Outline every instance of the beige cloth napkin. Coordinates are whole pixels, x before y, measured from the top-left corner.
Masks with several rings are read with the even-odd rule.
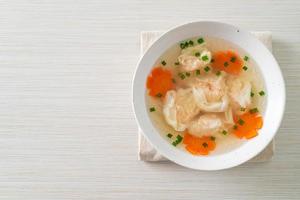
[[[144,136],[141,130],[139,128],[138,134],[139,136],[138,141],[139,139],[138,150],[138,158],[139,160],[148,161],[167,161],[167,159],[160,154],[147,140]],[[143,54],[158,37],[164,33],[160,31],[146,31],[141,33],[141,54]],[[273,139],[268,146],[258,155],[249,161],[247,162],[263,162],[271,160],[273,156],[275,148],[275,144]],[[272,51],[272,36],[271,32],[264,31],[262,32],[252,32],[252,34],[256,37],[263,43],[264,43],[269,50]]]

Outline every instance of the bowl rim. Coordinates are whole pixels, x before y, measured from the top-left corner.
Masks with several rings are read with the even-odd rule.
[[[214,21],[192,21],[194,22],[185,23],[171,28],[154,41],[152,45],[146,50],[143,56],[141,56],[135,70],[132,85],[132,104],[136,120],[145,137],[154,147],[158,152],[170,160],[185,167],[201,170],[219,170],[234,167],[244,163],[260,153],[269,144],[276,134],[282,121],[284,113],[286,101],[286,97],[285,84],[281,70],[276,60],[270,51],[256,38],[247,31],[238,27],[226,23]],[[182,29],[184,31],[190,27],[197,26],[201,27],[202,26],[213,26],[221,28],[224,28],[231,33],[237,32],[252,41],[267,57],[266,61],[271,63],[272,70],[271,73],[275,76],[266,76],[263,72],[262,74],[265,84],[275,84],[276,91],[280,94],[276,101],[278,104],[275,108],[273,100],[270,102],[269,91],[270,85],[266,88],[268,92],[266,109],[268,116],[271,116],[271,111],[277,111],[275,114],[275,119],[267,124],[274,123],[276,124],[271,127],[271,134],[255,138],[242,145],[243,149],[239,147],[230,151],[230,152],[214,156],[198,157],[200,156],[193,156],[177,148],[175,148],[165,140],[151,122],[145,103],[145,98],[146,90],[145,85],[146,81],[145,77],[148,75],[143,68],[146,68],[150,61],[155,62],[162,53],[157,56],[152,55],[154,51],[158,50],[157,47],[170,43],[169,37],[173,36]],[[162,52],[163,52],[171,46],[167,45]],[[269,108],[269,102],[274,106],[271,109]],[[250,147],[256,150],[249,151]],[[191,36],[182,39],[187,39],[193,37]],[[153,63],[149,68],[148,71],[152,68]],[[275,89],[271,89],[273,95]],[[273,81],[268,83],[269,78]],[[182,41],[178,40],[172,44]],[[258,68],[262,69],[258,63]],[[261,143],[257,142],[259,138]],[[140,91],[145,91],[142,93],[138,92]],[[266,131],[263,126],[264,133]],[[142,86],[144,89],[140,90]],[[273,79],[277,82],[275,83]]]

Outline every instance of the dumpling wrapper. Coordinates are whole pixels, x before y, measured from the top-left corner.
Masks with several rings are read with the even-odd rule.
[[[232,102],[233,102],[233,106],[235,109],[246,108],[251,104],[251,86],[250,82],[236,78],[229,78],[227,81],[229,97],[230,97]]]
[[[209,112],[224,112],[227,110],[229,103],[229,99],[227,95],[226,94],[226,87],[225,82],[223,77],[218,77],[214,75],[213,76],[209,76],[204,78],[199,78],[194,81],[195,82],[190,83],[189,87],[192,87],[194,97],[195,97],[197,104],[201,109],[202,111]]]
[[[220,101],[223,96],[226,95],[226,91],[227,89],[224,76],[221,76],[219,77],[213,74],[212,75],[208,75],[205,77],[203,77],[195,79],[195,81],[190,83],[189,86],[190,87],[199,88],[203,90],[205,94],[206,98],[208,102],[213,102]]]
[[[212,58],[211,52],[206,49],[207,48],[202,45],[195,45],[197,46],[189,47],[187,48],[182,50],[181,54],[178,58],[178,61],[181,65],[183,70],[186,71],[193,71],[200,68],[204,68],[205,66],[211,62],[211,58]],[[208,59],[206,60],[200,59],[204,56],[207,56]],[[198,57],[194,55],[198,52],[200,53],[200,56]]]
[[[221,130],[223,126],[223,122],[221,117],[218,115],[210,113],[206,114],[201,115],[198,119],[197,119],[188,124],[188,129],[189,133],[195,136],[201,137],[202,136],[212,135],[214,133]]]
[[[228,108],[224,113],[224,123],[229,125],[233,125],[235,123],[233,117],[232,109],[233,108],[229,107]]]
[[[224,95],[221,99],[220,101],[212,102],[208,102],[206,98],[205,91],[201,88],[193,88],[193,93],[196,100],[197,104],[200,108],[202,111],[211,112],[224,112],[227,110],[229,102],[229,99],[227,95]]]
[[[200,111],[200,109],[197,104],[195,99],[191,88],[187,89],[180,89],[177,91],[172,90],[167,92],[164,103],[163,107],[163,111],[164,117],[167,123],[171,126],[177,131],[184,131],[186,128],[186,124],[192,120]]]

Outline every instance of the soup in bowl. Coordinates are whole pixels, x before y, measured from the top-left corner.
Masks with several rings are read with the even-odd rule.
[[[248,160],[263,150],[271,140],[279,127],[283,112],[285,99],[284,84],[280,70],[275,60],[269,51],[256,39],[248,33],[229,25],[215,22],[195,22],[178,27],[166,33],[152,45],[143,57],[140,62],[135,75],[133,96],[134,108],[138,122],[148,140],[155,146],[160,153],[177,163],[191,168],[209,170],[222,169],[235,166]]]

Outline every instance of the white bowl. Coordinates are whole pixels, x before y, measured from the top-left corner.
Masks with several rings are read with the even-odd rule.
[[[164,156],[170,160],[180,165],[194,169],[205,170],[218,170],[233,167],[242,164],[260,153],[269,143],[275,135],[280,125],[283,116],[285,105],[285,89],[284,82],[280,68],[273,56],[270,52],[261,42],[248,32],[227,24],[217,22],[203,21],[198,21],[182,25],[170,30],[164,34],[151,46],[140,60],[135,73],[133,84],[133,105],[136,118],[139,125],[149,142]],[[251,57],[257,64],[263,76],[267,93],[266,98],[266,106],[264,116],[264,123],[263,127],[259,132],[258,136],[248,141],[239,147],[229,152],[223,154],[208,156],[195,156],[176,148],[171,145],[162,137],[154,126],[149,118],[145,99],[146,89],[145,85],[147,76],[150,72],[156,60],[171,46],[185,39],[196,37],[197,36],[209,36],[221,38],[233,43],[246,50]]]

